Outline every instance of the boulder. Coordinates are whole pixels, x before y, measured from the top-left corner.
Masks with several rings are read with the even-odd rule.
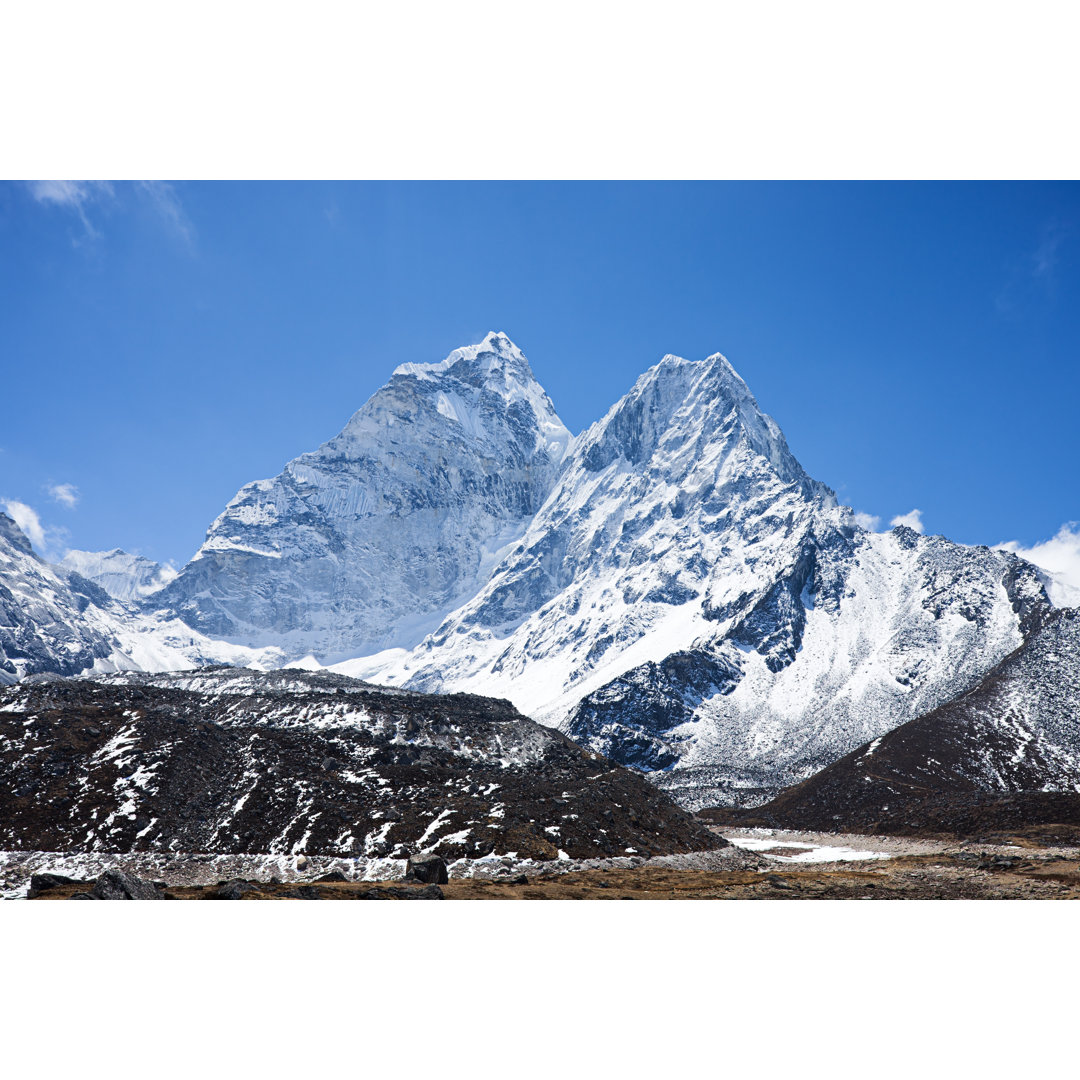
[[[322,896],[319,891],[313,885],[302,885],[298,887],[278,894],[281,899],[317,900],[321,900]]]
[[[49,873],[31,875],[27,899],[34,899],[42,893],[61,886],[81,883],[79,880],[61,875]]]
[[[97,900],[162,900],[164,896],[154,883],[139,878],[116,869],[105,871],[97,880],[89,895]]]
[[[445,861],[437,855],[417,855],[409,858],[406,870],[405,880],[429,884],[439,885],[448,883],[448,871]]]

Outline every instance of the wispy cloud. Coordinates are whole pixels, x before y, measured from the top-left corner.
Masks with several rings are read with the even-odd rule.
[[[32,544],[40,550],[45,545],[45,533],[37,513],[28,505],[17,500],[4,499],[3,503],[7,514],[11,517],[30,540]]]
[[[1045,281],[1052,278],[1059,261],[1059,253],[1068,231],[1062,224],[1055,222],[1046,228],[1039,244],[1029,258],[1030,273],[1035,279]]]
[[[890,522],[891,527],[905,526],[912,529],[916,532],[921,534],[924,530],[924,525],[922,521],[922,512],[918,509],[914,509],[907,513],[893,517]]]
[[[1033,301],[1040,298],[1052,298],[1055,292],[1057,268],[1061,259],[1062,248],[1071,231],[1071,224],[1057,220],[1051,220],[1043,226],[1038,240],[1034,247],[1017,260],[995,301],[998,311],[1003,314],[1012,314],[1022,311]]]
[[[173,184],[163,181],[136,181],[134,185],[136,192],[152,205],[164,224],[179,237],[189,248],[193,248],[195,236],[194,229],[184,210]]]
[[[111,203],[113,207],[131,206],[133,196],[148,205],[165,228],[181,240],[189,250],[194,248],[195,231],[173,184],[163,181],[141,180],[121,185],[103,181],[42,180],[28,182],[27,187],[37,203],[59,207],[77,214],[89,239],[100,240],[104,234],[91,217],[91,211],[95,204]]]
[[[55,561],[63,554],[68,534],[66,529],[44,525],[36,511],[26,503],[15,499],[0,498],[0,504],[26,535],[39,554],[50,560]]]
[[[114,195],[113,185],[106,181],[38,180],[28,182],[28,187],[35,200],[40,203],[56,205],[74,211],[79,217],[88,236],[92,238],[99,238],[101,234],[92,223],[87,214],[87,206],[98,200],[110,198]]]
[[[80,495],[77,486],[67,483],[48,486],[48,491],[53,500],[70,509],[74,508],[80,500]]]
[[[1080,606],[1080,523],[1070,522],[1062,525],[1055,537],[1026,548],[1014,541],[996,545],[996,549],[1011,551],[1044,570],[1050,579],[1048,590],[1052,602],[1059,606]]]
[[[854,514],[855,523],[861,528],[873,532],[877,531],[881,522],[881,517],[857,510]]]

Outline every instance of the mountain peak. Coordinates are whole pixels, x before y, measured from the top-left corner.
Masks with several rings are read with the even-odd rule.
[[[454,350],[441,361],[434,363],[422,363],[410,362],[399,365],[393,370],[393,376],[410,376],[427,379],[450,372],[459,365],[469,368],[475,368],[484,375],[511,371],[524,381],[535,381],[526,357],[519,347],[503,332],[490,331],[480,343],[460,347]]]
[[[288,463],[278,477],[245,485],[213,524],[199,553],[160,596],[193,625],[242,641],[283,642],[294,659],[311,653],[321,660],[414,645],[483,584],[500,551],[523,534],[555,483],[571,438],[520,349],[503,333],[490,333],[479,343],[456,349],[439,363],[406,363],[355,413],[336,437]]]

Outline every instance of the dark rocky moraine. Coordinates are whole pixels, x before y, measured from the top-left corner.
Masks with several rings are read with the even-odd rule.
[[[338,675],[291,670],[267,672],[222,667],[154,675],[124,673],[84,681],[43,675],[0,690],[0,849],[112,852],[304,853],[375,858],[434,853],[447,862],[496,854],[538,859],[670,854],[721,847],[726,843],[639,775],[577,745],[566,737],[519,714],[508,702],[469,695],[431,695],[384,689]]]

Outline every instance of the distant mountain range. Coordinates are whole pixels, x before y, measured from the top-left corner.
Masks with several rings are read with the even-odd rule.
[[[67,552],[60,565],[97,585],[113,598],[123,601],[136,601],[151,595],[161,589],[176,576],[176,571],[170,567],[165,567],[144,557],[130,554],[120,549],[104,552],[95,552],[72,550]]]
[[[288,464],[278,477],[245,485],[211,526],[197,555],[175,575],[123,553],[71,553],[60,567],[43,563],[10,519],[0,517],[0,680],[44,672],[156,671],[214,663],[321,666],[391,687],[497,696],[594,751],[643,771],[686,806],[757,803],[967,692],[1041,629],[1053,611],[1044,574],[1012,553],[964,546],[901,527],[886,533],[867,532],[828,487],[808,477],[740,377],[720,354],[695,363],[669,355],[651,369],[596,424],[572,438],[519,350],[504,334],[489,334],[481,344],[457,350],[439,364],[402,364],[337,437]]]

